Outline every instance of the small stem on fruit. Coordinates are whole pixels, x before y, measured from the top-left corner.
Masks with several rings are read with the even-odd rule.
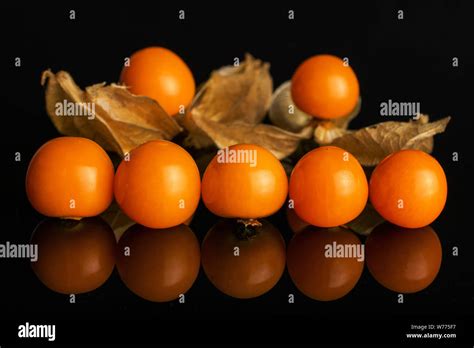
[[[242,240],[247,240],[253,238],[257,233],[258,228],[262,226],[262,223],[255,219],[238,219],[237,222],[236,237]]]

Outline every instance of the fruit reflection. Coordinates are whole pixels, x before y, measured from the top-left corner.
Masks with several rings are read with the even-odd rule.
[[[287,265],[290,276],[297,288],[305,295],[315,300],[328,301],[339,299],[349,293],[357,283],[363,270],[363,250],[359,239],[355,234],[346,229],[339,227],[325,229],[309,226],[302,231],[294,235],[289,245],[287,253]],[[342,254],[338,254],[338,248],[345,250]],[[336,246],[335,250],[330,249]]]
[[[293,233],[298,233],[302,231],[305,228],[310,225],[310,224],[303,220],[296,214],[295,209],[286,207],[286,216],[288,224]]]
[[[38,225],[33,234],[31,243],[38,245],[38,260],[32,263],[32,268],[42,283],[50,289],[59,293],[68,294],[78,294],[91,291],[101,286],[109,277],[113,270],[115,262],[115,252],[116,242],[112,229],[101,218],[85,218],[79,221],[74,220],[46,219]]]
[[[200,266],[200,253],[199,242],[191,229],[184,224],[164,229],[152,229],[137,224],[130,227],[119,240],[117,252],[117,269],[122,280],[133,293],[147,300],[157,302],[164,302],[174,300],[190,289],[197,277]]]
[[[232,220],[222,220],[209,230],[202,244],[202,264],[207,277],[214,286],[227,295],[237,298],[250,298],[257,297],[272,289],[281,277],[285,267],[285,243],[279,231],[267,221],[261,220],[261,226],[254,228],[244,228],[244,225]]]
[[[368,238],[366,243],[367,263],[368,268],[373,277],[382,285],[390,290],[402,293],[412,293],[420,291],[424,289],[430,285],[436,277],[440,268],[442,257],[442,249],[441,244],[436,233],[430,226],[414,229],[399,227],[389,223],[384,223],[374,229]]]

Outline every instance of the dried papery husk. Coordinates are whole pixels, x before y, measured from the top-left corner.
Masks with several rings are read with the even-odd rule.
[[[418,115],[418,119],[405,122],[387,121],[354,131],[349,132],[333,141],[331,145],[337,146],[346,150],[355,156],[363,166],[372,166],[376,165],[387,156],[394,152],[405,149],[416,149],[431,153],[433,148],[434,140],[434,135],[444,132],[451,118],[447,117],[437,121],[429,123],[429,115]]]
[[[357,218],[350,222],[344,226],[348,228],[360,235],[367,236],[373,231],[373,229],[385,221],[370,203],[368,203],[362,212]]]
[[[270,151],[279,159],[283,159],[295,151],[301,139],[311,137],[312,129],[305,129],[300,133],[291,133],[275,126],[264,124],[257,124],[255,125],[243,122],[221,123],[208,120],[200,120],[199,124],[204,132],[214,139],[214,144],[220,149],[237,144],[255,144],[263,147]]]
[[[189,133],[184,145],[200,148],[214,146],[221,148],[240,143],[250,143],[259,145],[268,149],[279,159],[286,157],[296,149],[300,140],[311,136],[312,129],[306,129],[297,133],[289,132],[278,127],[261,123],[269,109],[272,95],[272,81],[269,71],[269,65],[247,54],[244,61],[237,67],[223,67],[213,72],[210,78],[197,93],[183,120],[183,125]]]
[[[310,124],[315,118],[299,109],[294,103],[291,96],[291,81],[286,81],[275,90],[272,97],[271,105],[269,111],[269,119],[274,125],[291,132],[299,132]]]
[[[59,132],[64,135],[85,137],[95,141],[107,150],[116,152],[123,156],[134,148],[150,140],[162,139],[169,140],[183,130],[176,121],[166,113],[156,101],[146,97],[133,95],[124,87],[113,84],[108,86],[103,83],[90,86],[83,90],[78,87],[69,73],[61,71],[55,74],[49,70],[45,70],[42,75],[41,83],[46,86],[45,91],[46,110],[51,120]],[[93,119],[83,116],[76,115],[70,116],[56,116],[56,105],[65,101],[85,105],[94,105]],[[93,111],[89,106],[89,112]]]
[[[315,122],[314,137],[315,142],[321,145],[327,145],[331,143],[336,139],[340,137],[349,132],[347,129],[351,120],[352,120],[360,113],[362,101],[360,96],[354,109],[348,115],[341,118],[330,120],[319,120]]]
[[[273,84],[269,71],[269,63],[265,63],[260,60],[253,58],[250,54],[246,54],[244,61],[237,66],[225,66],[212,72],[209,80],[202,85],[192,102],[183,121],[184,127],[190,132],[186,142],[190,145],[200,148],[212,145],[214,139],[200,128],[199,121],[204,119],[215,122],[224,123],[238,121],[252,124],[256,124],[262,121],[266,114],[270,105]]]
[[[117,241],[118,241],[124,232],[130,227],[136,223],[123,213],[118,204],[114,201],[108,208],[108,209],[101,214],[101,218],[105,220],[113,230]]]
[[[314,140],[320,145],[324,145],[330,143],[336,138],[345,134],[351,120],[355,118],[360,113],[362,100],[360,96],[354,109],[347,115],[343,117],[331,120],[320,119],[316,116],[312,116],[299,109],[294,103],[291,96],[291,81],[286,81],[276,89],[272,97],[272,103],[269,112],[269,118],[273,124],[286,130],[293,132],[300,132],[306,127],[310,127],[314,128]]]
[[[320,145],[327,145],[332,143],[336,139],[342,136],[347,133],[347,129],[340,128],[330,121],[322,122],[318,123],[314,130],[314,138],[316,142]]]

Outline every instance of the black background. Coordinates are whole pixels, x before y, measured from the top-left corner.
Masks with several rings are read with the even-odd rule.
[[[474,278],[472,254],[473,233],[470,221],[472,205],[472,84],[473,78],[472,9],[468,1],[442,1],[426,2],[400,1],[382,2],[267,3],[247,2],[183,3],[176,1],[163,3],[134,1],[121,4],[82,4],[2,5],[2,77],[0,142],[2,149],[0,200],[1,227],[0,242],[27,243],[35,227],[43,218],[31,208],[25,196],[24,179],[29,160],[40,145],[58,134],[46,115],[40,77],[44,69],[69,71],[81,87],[104,81],[117,82],[124,59],[138,49],[153,45],[165,46],[179,54],[189,65],[198,83],[205,81],[213,69],[229,64],[247,52],[270,63],[275,87],[289,79],[299,62],[316,53],[329,53],[348,58],[359,79],[363,103],[361,115],[350,125],[355,128],[383,121],[380,116],[380,103],[389,100],[420,102],[422,112],[430,115],[433,120],[449,115],[453,116],[446,133],[436,136],[434,154],[446,171],[449,187],[448,201],[444,211],[433,226],[443,245],[443,261],[439,275],[432,285],[422,292],[405,296],[405,304],[397,304],[397,295],[376,283],[366,269],[355,289],[343,299],[327,303],[312,301],[297,291],[286,273],[274,289],[260,298],[243,301],[232,299],[214,288],[202,272],[186,296],[186,304],[171,303],[161,304],[147,302],[133,295],[121,282],[116,271],[102,287],[91,293],[77,296],[77,304],[69,304],[67,296],[53,293],[36,279],[27,260],[0,260],[0,344],[16,341],[18,323],[57,323],[57,341],[145,342],[210,341],[272,341],[338,342],[379,341],[400,342],[411,323],[458,324],[458,342],[472,343]],[[201,205],[191,226],[200,240],[216,220]],[[278,225],[288,242],[291,235],[281,212],[269,220]],[[288,293],[296,294],[295,304],[287,304]],[[186,10],[186,21],[178,20],[179,9]],[[22,162],[14,162],[14,154],[18,150],[22,155]],[[295,10],[295,20],[288,21],[288,9]],[[14,67],[14,57],[21,57],[22,67]],[[69,9],[76,10],[76,20],[69,20]],[[459,57],[459,67],[452,67],[452,57]],[[459,162],[452,162],[452,152],[459,152]],[[452,256],[451,249],[459,246],[460,256]],[[397,19],[399,9],[404,10],[404,20]]]

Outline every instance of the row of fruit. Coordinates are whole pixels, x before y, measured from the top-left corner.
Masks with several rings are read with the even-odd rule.
[[[304,112],[322,119],[332,119],[346,116],[356,107],[359,97],[359,85],[357,77],[348,63],[335,56],[322,54],[314,56],[304,61],[296,70],[291,81],[291,95],[297,107]],[[180,113],[180,107],[187,107],[193,99],[196,91],[196,87],[193,75],[187,64],[175,53],[163,47],[148,47],[135,52],[125,63],[119,80],[134,94],[146,96],[156,100],[168,115],[176,115]]]
[[[171,142],[160,140],[148,142],[135,149],[122,160],[115,174],[111,160],[103,149],[91,140],[74,137],[60,137],[47,142],[34,155],[29,165],[26,178],[26,189],[29,200],[36,210],[46,216],[64,218],[79,218],[99,215],[109,206],[114,196],[122,211],[135,222],[151,228],[166,228],[176,226],[184,222],[194,214],[201,196],[206,207],[214,214],[225,218],[256,219],[272,215],[282,207],[289,193],[289,204],[300,218],[314,226],[331,227],[343,225],[355,219],[364,209],[370,192],[370,200],[376,210],[387,220],[402,227],[416,228],[428,225],[436,219],[443,209],[447,195],[447,183],[443,169],[433,157],[419,150],[403,150],[388,156],[375,169],[368,184],[364,170],[353,156],[343,149],[331,146],[320,147],[311,151],[301,158],[292,171],[289,182],[281,162],[266,149],[252,144],[239,144],[219,151],[209,164],[201,180],[196,163],[186,150]]]

